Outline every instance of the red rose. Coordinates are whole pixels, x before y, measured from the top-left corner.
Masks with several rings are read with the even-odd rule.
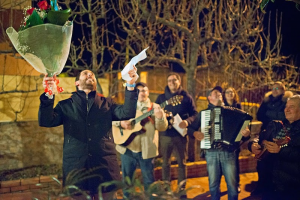
[[[25,12],[29,15],[31,15],[33,11],[35,8],[31,8],[29,9]]]
[[[57,86],[57,90],[59,94],[60,93],[64,91],[62,87]]]
[[[38,2],[38,4],[37,4],[40,9],[43,10],[48,10],[46,9],[50,8],[50,6],[47,2],[46,0]]]

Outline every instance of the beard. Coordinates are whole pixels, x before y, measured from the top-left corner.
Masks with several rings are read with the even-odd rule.
[[[95,89],[96,91],[96,83],[92,81],[88,81],[89,79],[85,80],[79,80],[79,85],[82,90],[86,89],[94,91]]]

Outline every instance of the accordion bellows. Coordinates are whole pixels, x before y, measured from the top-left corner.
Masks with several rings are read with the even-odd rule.
[[[241,131],[245,129],[248,125],[252,119],[252,116],[245,112],[239,109],[226,106],[216,107],[215,108],[201,111],[201,130],[204,134],[204,138],[200,144],[201,149],[208,149],[213,148],[214,144],[218,143],[222,143],[228,145],[232,145],[236,142],[238,142],[242,139]]]
[[[6,31],[13,45],[20,55],[35,68],[38,72],[46,74],[47,73],[49,77],[60,74],[68,58],[69,53],[70,49],[71,39],[72,35],[73,23],[68,21],[64,26],[62,26],[51,24],[44,24],[31,27],[22,31],[18,32],[13,28],[9,27]]]

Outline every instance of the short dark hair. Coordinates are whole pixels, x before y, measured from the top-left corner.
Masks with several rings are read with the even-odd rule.
[[[167,77],[167,80],[170,76],[175,75],[177,79],[181,82],[181,78],[179,74],[175,72],[170,72]]]
[[[75,78],[75,82],[79,80],[80,79],[81,71],[78,73],[77,74]]]
[[[146,83],[142,82],[138,82],[138,84],[137,82],[135,87],[137,88],[138,86],[147,87],[148,87]]]

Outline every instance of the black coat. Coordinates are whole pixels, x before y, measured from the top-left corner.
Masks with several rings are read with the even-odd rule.
[[[126,120],[135,117],[137,100],[138,94],[136,90],[135,91],[125,91],[125,101],[124,105],[116,105],[110,98],[106,98],[94,91],[87,94],[82,91],[73,92],[71,98],[59,102],[53,110],[54,99],[49,99],[43,93],[40,98],[41,102],[39,110],[39,125],[45,127],[52,127],[64,125],[63,163],[63,179],[64,185],[69,183],[66,179],[67,175],[73,170],[84,169],[91,170],[90,174],[99,176],[75,183],[82,189],[90,191],[95,194],[100,183],[112,180],[120,180],[120,171],[118,163],[114,144],[111,132],[112,121]]]
[[[285,119],[284,124],[291,139],[287,146],[282,147],[278,154],[271,154],[266,157],[264,161],[269,163],[270,167],[270,170],[273,170],[273,185],[277,191],[291,193],[295,194],[295,193],[299,194],[300,178],[300,120],[296,121],[290,124]],[[280,138],[286,135],[286,132],[283,128],[282,124],[278,121],[273,121],[268,124],[266,131],[262,132],[259,138],[260,143],[264,140],[273,141],[273,138]]]
[[[276,97],[273,97],[271,92],[266,93],[264,99],[257,112],[257,120],[261,121],[263,124],[260,130],[264,130],[270,121],[275,120],[284,120],[285,118],[284,110],[286,103],[287,99],[293,95],[293,93],[289,91],[285,91],[285,93]]]
[[[194,120],[197,114],[196,107],[193,98],[180,86],[179,90],[175,93],[171,93],[168,86],[166,86],[164,94],[159,95],[155,103],[160,104],[173,97],[177,95],[182,95],[183,97],[183,101],[182,99],[181,104],[175,106],[169,105],[166,106],[164,110],[168,110],[166,111],[171,112],[174,117],[178,113],[182,120],[186,120],[190,125]],[[161,137],[162,136],[167,136],[171,137],[182,136],[171,126],[169,126],[169,128],[165,131],[160,132]],[[170,118],[168,118],[169,124],[170,125]]]

